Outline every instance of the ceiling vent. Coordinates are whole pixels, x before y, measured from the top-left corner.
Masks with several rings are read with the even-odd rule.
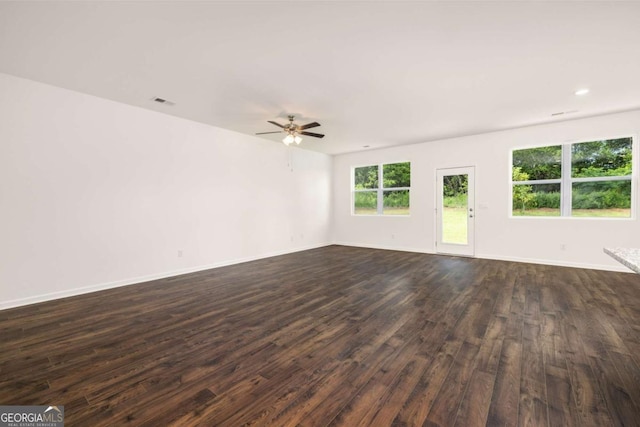
[[[158,103],[169,106],[171,106],[175,105],[175,103],[171,101],[167,100],[163,98],[157,97],[152,97],[151,100]]]
[[[551,116],[557,116],[576,113],[579,111],[577,110],[570,110],[572,111],[567,111],[552,113]]]

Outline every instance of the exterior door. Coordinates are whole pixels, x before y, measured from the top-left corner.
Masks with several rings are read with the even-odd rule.
[[[461,167],[457,168],[440,169],[436,170],[436,192],[437,196],[436,213],[436,252],[446,254],[474,256],[474,225],[475,217],[474,194],[474,167]]]

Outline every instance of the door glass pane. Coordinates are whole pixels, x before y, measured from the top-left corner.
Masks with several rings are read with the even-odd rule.
[[[444,243],[468,244],[468,229],[467,214],[468,204],[467,200],[468,196],[468,174],[450,175],[443,177],[442,241]]]

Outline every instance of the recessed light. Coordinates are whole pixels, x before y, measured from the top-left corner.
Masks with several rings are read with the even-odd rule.
[[[587,88],[583,88],[575,91],[575,95],[580,96],[588,94],[590,90]]]
[[[362,148],[368,148],[371,146],[369,145],[363,145]]]

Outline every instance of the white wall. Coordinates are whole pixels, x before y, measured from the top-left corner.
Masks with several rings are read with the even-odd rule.
[[[225,264],[324,245],[330,243],[332,157],[299,149],[288,149],[281,144],[6,75],[0,74],[0,309]]]
[[[407,250],[430,253],[435,252],[435,172],[437,168],[464,166],[476,166],[476,256],[488,258],[624,271],[630,271],[603,253],[603,247],[640,247],[640,222],[636,219],[613,219],[609,220],[558,218],[509,218],[510,208],[509,204],[510,150],[521,147],[589,140],[593,138],[640,135],[640,111],[556,123],[406,146],[334,156],[333,182],[334,210],[333,240],[337,243],[360,246]],[[350,185],[353,166],[409,160],[412,164],[411,217],[374,217],[352,216]],[[634,179],[636,205],[638,197],[638,146],[640,141],[636,140],[634,150]],[[560,250],[563,243],[566,250]]]
[[[476,256],[626,271],[601,251],[603,246],[640,247],[640,224],[638,220],[546,219],[509,218],[509,152],[511,148],[640,133],[640,111],[631,112],[407,146],[342,155],[333,157],[298,149],[190,121],[2,74],[0,78],[0,309],[252,259],[335,243],[434,253],[435,168],[474,165],[476,169]],[[351,166],[406,160],[412,161],[411,217],[352,217],[351,212]],[[636,143],[634,168],[638,171],[638,148]],[[637,176],[633,179],[638,196]]]

